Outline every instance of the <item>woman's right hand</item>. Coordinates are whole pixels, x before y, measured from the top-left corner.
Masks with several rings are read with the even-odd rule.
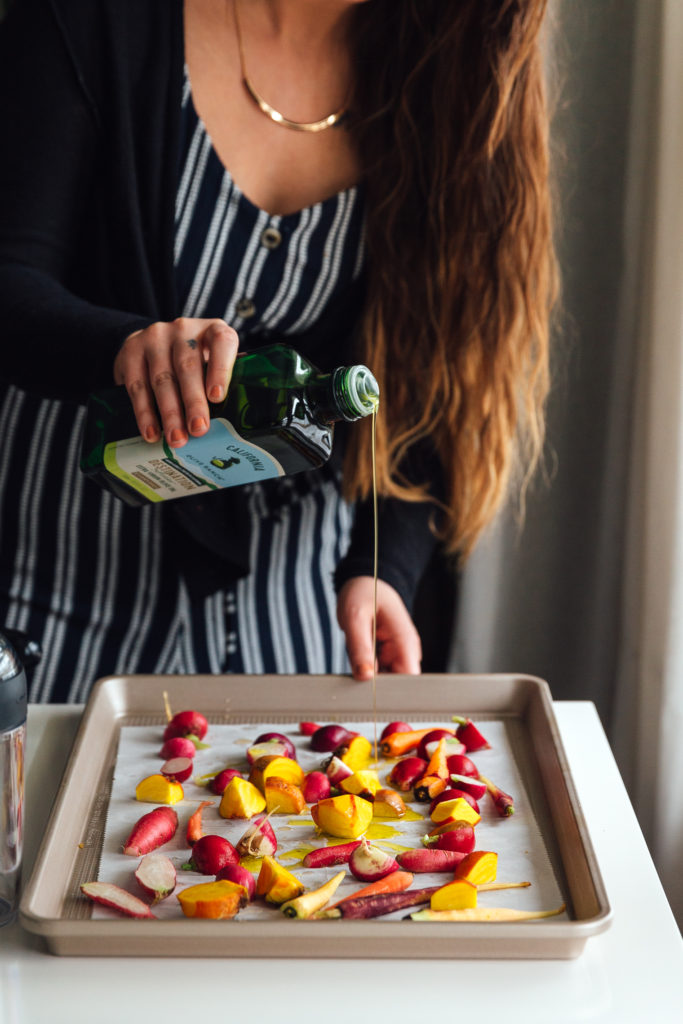
[[[114,360],[114,382],[126,387],[132,403],[140,433],[149,442],[159,441],[162,429],[168,445],[177,449],[187,443],[188,435],[201,436],[209,430],[209,402],[220,402],[225,398],[239,344],[236,332],[222,319],[179,318],[171,322],[157,322],[128,336]]]

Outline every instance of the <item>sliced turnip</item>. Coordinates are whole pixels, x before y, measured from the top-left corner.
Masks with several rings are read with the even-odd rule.
[[[286,746],[289,752],[288,756],[292,759],[296,760],[296,747],[290,738],[286,735],[282,733],[272,731],[260,734],[255,741],[255,745],[262,743],[277,742]]]
[[[160,853],[153,853],[143,857],[135,873],[135,878],[145,895],[152,898],[155,903],[164,899],[172,893],[176,886],[176,869],[169,857]]]
[[[455,773],[452,773],[450,777],[452,782],[454,782],[456,787],[466,793],[468,793],[477,801],[483,798],[487,791],[487,785],[480,779],[475,779],[469,776]]]
[[[257,818],[247,830],[236,845],[236,849],[239,856],[252,856],[256,857],[273,856],[277,849],[277,839],[273,829],[266,817]]]
[[[369,882],[376,881],[397,870],[399,865],[394,857],[362,839],[358,847],[352,852],[348,862],[352,874],[359,880]]]
[[[127,916],[138,918],[154,918],[155,916],[148,905],[122,888],[111,883],[95,881],[81,884],[80,888],[83,894],[96,903],[109,907]]]
[[[290,751],[290,745],[277,740],[270,740],[256,743],[248,748],[246,752],[247,762],[252,765],[261,758],[267,756],[276,756],[294,759]]]
[[[163,776],[171,781],[180,783],[184,782],[191,776],[193,769],[193,761],[190,757],[175,757],[167,760],[161,768],[160,772]]]
[[[335,755],[334,755],[324,762],[322,766],[331,786],[338,787],[344,779],[354,774],[351,768]]]

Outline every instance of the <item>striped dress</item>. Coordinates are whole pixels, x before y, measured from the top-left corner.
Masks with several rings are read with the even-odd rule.
[[[340,495],[339,480],[330,468],[247,487],[251,534],[251,573],[224,590],[193,600],[179,572],[160,506],[132,509],[84,479],[77,469],[84,409],[68,402],[40,399],[9,385],[0,394],[0,624],[23,630],[43,646],[43,656],[30,681],[30,700],[81,702],[101,675],[136,673],[244,673],[342,672],[348,669],[343,637],[336,623],[332,573],[349,542],[352,513]],[[223,166],[194,107],[187,73],[184,86],[176,211],[175,266],[180,316],[225,318],[240,334],[241,348],[248,350],[270,332],[292,337],[312,327],[327,307],[363,270],[363,200],[355,187],[303,210],[283,216],[271,216],[246,198]]]

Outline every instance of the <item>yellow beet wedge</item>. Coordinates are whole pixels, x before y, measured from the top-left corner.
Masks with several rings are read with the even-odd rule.
[[[234,777],[223,792],[219,809],[220,816],[227,819],[236,818],[247,819],[264,810],[266,806],[266,801],[263,795],[252,783],[240,777]]]
[[[155,774],[142,779],[136,787],[136,797],[137,801],[170,805],[183,800],[184,794],[182,784],[171,781],[161,774]]]
[[[352,738],[348,743],[344,745],[344,749],[339,754],[341,760],[354,772],[365,770],[368,766],[370,762],[372,754],[372,746],[369,740],[363,736],[359,735]]]
[[[407,809],[404,801],[400,794],[390,789],[380,789],[374,794],[373,809],[373,816],[377,818],[392,818],[397,819],[406,815]]]
[[[472,851],[464,858],[456,868],[455,873],[456,878],[465,879],[475,885],[494,882],[497,876],[497,863],[498,857],[497,853],[490,851]]]
[[[314,822],[320,830],[329,835],[340,838],[356,839],[366,831],[372,821],[373,813],[373,804],[361,797],[350,794],[328,798],[320,801],[311,807],[311,814]]]
[[[265,785],[266,808],[268,813],[283,814],[300,814],[306,809],[306,805],[303,794],[300,788],[278,777],[266,778]]]
[[[249,781],[265,794],[265,781],[271,777],[278,777],[289,783],[299,787],[303,786],[305,777],[303,770],[297,761],[287,757],[267,755],[258,759],[252,766],[249,776]]]
[[[232,918],[238,913],[239,909],[247,903],[244,887],[228,880],[193,885],[176,895],[185,917],[216,919]]]
[[[477,907],[477,887],[465,879],[457,879],[442,887],[432,894],[430,901],[430,908],[435,911],[452,910],[460,910]]]
[[[370,800],[381,787],[381,783],[375,771],[368,770],[359,770],[341,780],[339,786],[344,792],[362,796]]]
[[[474,826],[480,822],[481,817],[471,806],[468,801],[461,797],[450,800],[443,800],[435,806],[431,816],[432,821],[436,824],[440,824],[450,819],[464,821]]]
[[[305,887],[292,873],[270,856],[264,856],[256,882],[255,895],[264,896],[268,902],[279,904],[294,899],[302,894]]]

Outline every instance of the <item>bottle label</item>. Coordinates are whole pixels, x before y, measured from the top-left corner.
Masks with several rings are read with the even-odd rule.
[[[150,444],[138,436],[107,444],[104,450],[104,465],[109,472],[137,491],[150,501],[156,502],[254,482],[284,475],[284,470],[280,463],[262,448],[243,439],[227,419],[218,418],[211,421],[209,431],[201,437],[191,437],[181,449],[171,449],[164,440]]]

